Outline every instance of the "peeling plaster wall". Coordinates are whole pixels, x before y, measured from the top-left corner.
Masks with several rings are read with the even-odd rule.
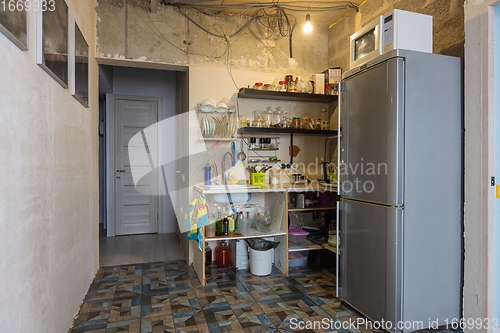
[[[0,276],[0,325],[2,332],[39,332],[66,333],[77,312],[98,267],[98,229],[97,120],[98,113],[97,96],[97,65],[95,59],[95,1],[65,0],[69,7],[69,17],[76,20],[90,47],[90,108],[85,108],[42,69],[36,65],[35,47],[36,15],[29,13],[29,51],[22,52],[2,34],[0,34],[0,136],[0,160],[2,166],[0,196]]]
[[[334,24],[329,30],[329,58],[328,63],[330,67],[341,67],[343,71],[349,69],[349,39],[350,35],[369,23],[378,16],[386,13],[394,9],[400,9],[434,16],[433,17],[433,52],[435,53],[460,57],[464,58],[464,15],[463,0],[367,0],[360,8],[358,13],[351,13],[344,18]]]
[[[225,67],[227,59],[226,41],[208,34],[197,27],[175,9],[159,4],[157,14],[150,14],[146,8],[138,4],[138,1],[122,0],[99,0],[97,9],[98,21],[97,25],[98,37],[98,57],[160,62],[173,65],[213,65]],[[315,26],[312,34],[306,34],[299,28],[295,29],[293,36],[293,56],[298,63],[298,68],[291,71],[288,63],[289,53],[289,39],[281,37],[275,40],[258,38],[266,33],[259,24],[252,23],[249,28],[234,37],[230,38],[230,59],[233,69],[242,69],[263,72],[281,72],[283,76],[289,73],[307,75],[325,70],[327,66],[328,46],[328,32],[326,27]],[[194,20],[214,33],[220,33],[221,29],[228,34],[233,34],[249,19],[241,16],[228,19],[213,18],[192,10],[187,12]],[[254,82],[247,82],[245,86]]]

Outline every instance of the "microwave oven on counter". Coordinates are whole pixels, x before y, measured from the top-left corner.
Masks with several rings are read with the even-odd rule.
[[[433,41],[433,37],[432,16],[395,9],[385,15],[381,15],[361,29],[350,36],[350,69],[363,64],[378,56],[395,49],[401,49],[432,53]]]

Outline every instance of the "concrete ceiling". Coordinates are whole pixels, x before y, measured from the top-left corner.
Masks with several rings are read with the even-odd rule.
[[[356,9],[349,7],[349,4],[357,6],[362,2],[359,0],[354,2],[334,0],[304,0],[292,1],[284,0],[279,3],[285,10],[287,14],[295,16],[299,24],[303,24],[307,13],[311,14],[311,23],[314,25],[325,26],[329,26],[347,15],[351,13],[355,13]],[[269,4],[278,3],[276,0],[261,0],[257,1],[243,0],[168,0],[170,1],[160,0],[160,3],[164,3],[173,4],[177,3],[188,4],[206,9],[211,9],[221,13],[239,13],[243,7],[261,4]],[[262,12],[255,9],[248,9],[242,15],[255,16]],[[269,8],[266,12],[270,13],[273,9]],[[222,10],[217,10],[220,8],[225,8]],[[150,0],[153,2],[156,0]]]

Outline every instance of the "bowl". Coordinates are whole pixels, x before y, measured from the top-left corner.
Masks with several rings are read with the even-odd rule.
[[[277,225],[278,227],[277,220],[274,218],[268,219],[255,217],[254,220],[256,226],[259,231],[263,233],[272,233],[277,231]]]

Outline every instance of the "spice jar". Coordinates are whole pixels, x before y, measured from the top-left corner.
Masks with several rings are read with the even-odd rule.
[[[219,244],[216,249],[216,263],[217,267],[228,267],[230,263],[230,249],[228,246],[227,241],[223,240],[219,242]]]
[[[212,263],[212,250],[208,243],[209,242],[205,242],[205,266],[210,266]]]
[[[282,92],[286,92],[287,90],[287,82],[285,81],[279,81],[279,91]]]
[[[291,127],[296,129],[300,129],[301,127],[301,118],[299,117],[293,117],[292,123]]]
[[[264,84],[263,90],[270,91],[268,90],[272,90],[270,88],[270,84]]]
[[[265,138],[260,138],[259,140],[260,146],[259,148],[265,148]]]
[[[251,149],[260,148],[260,146],[261,145],[257,144],[256,139],[257,138],[254,137],[250,138],[250,147]]]
[[[261,90],[265,89],[263,87],[263,83],[259,82],[258,82],[254,85],[253,89],[257,90]]]

